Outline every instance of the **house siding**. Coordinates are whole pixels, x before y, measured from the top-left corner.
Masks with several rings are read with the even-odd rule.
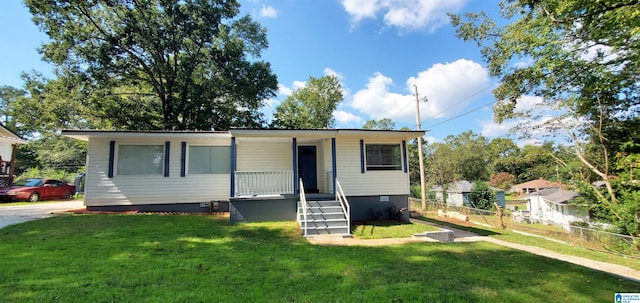
[[[117,157],[117,146],[121,144],[149,145],[162,145],[170,141],[169,176],[165,178],[162,174],[145,176],[135,175],[131,176],[121,175],[115,169],[113,178],[108,177],[110,139],[97,138],[89,140],[87,160],[85,199],[85,206],[107,206],[184,203],[197,203],[215,200],[220,201],[228,200],[230,181],[229,174],[191,175],[187,171],[185,177],[181,177],[181,148],[183,140],[178,139],[174,140],[163,138],[138,138],[114,139],[116,147],[116,159]],[[230,146],[230,139],[192,139],[184,140],[188,145],[207,145]]]
[[[275,142],[252,141],[241,138],[237,144],[237,171],[293,171],[292,145],[292,141],[284,142],[281,141]]]
[[[386,171],[369,171],[361,172],[361,163],[359,138],[337,138],[337,177],[344,191],[347,196],[365,196],[388,195],[407,195],[409,192],[409,175],[402,170]],[[401,144],[401,139],[393,140],[372,137],[370,138],[364,138],[364,144]]]

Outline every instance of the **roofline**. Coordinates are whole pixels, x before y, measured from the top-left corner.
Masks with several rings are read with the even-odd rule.
[[[28,140],[25,139],[20,136],[10,129],[6,127],[3,123],[0,123],[0,127],[8,132],[14,136],[15,136],[15,138],[3,136],[1,137],[3,141],[7,141],[15,143],[28,143]]]
[[[225,131],[184,131],[162,130],[82,130],[73,130],[68,129],[64,130],[61,130],[61,135],[80,140],[87,141],[91,138],[122,138],[145,137],[156,137],[166,135],[170,135],[182,138],[196,137],[200,138],[205,137],[210,137],[221,138],[230,137],[229,133]]]
[[[426,131],[404,130],[373,130],[351,129],[249,129],[237,128],[226,131],[188,131],[182,130],[178,131],[170,130],[76,130],[68,129],[60,131],[62,135],[68,137],[86,141],[90,138],[119,138],[142,137],[155,137],[165,135],[170,135],[178,137],[238,137],[329,137],[367,135],[374,134],[378,136],[398,137],[410,139],[424,135]]]
[[[235,137],[291,137],[295,136],[300,137],[325,137],[330,136],[334,137],[345,136],[353,136],[374,134],[378,136],[401,137],[410,139],[411,138],[417,138],[426,134],[426,131],[410,130],[381,130],[359,129],[255,129],[233,128],[228,131]]]

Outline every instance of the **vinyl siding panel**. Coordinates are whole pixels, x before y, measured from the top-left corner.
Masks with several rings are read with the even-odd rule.
[[[154,204],[189,203],[217,200],[227,200],[229,195],[230,181],[229,174],[192,175],[180,176],[181,164],[181,140],[172,140],[169,136],[167,138],[139,138],[115,139],[116,143],[115,157],[117,162],[118,145],[122,144],[139,145],[164,145],[166,141],[170,141],[170,151],[169,164],[170,176],[165,178],[162,174],[154,175],[118,175],[117,165],[115,165],[113,178],[108,178],[109,160],[109,139],[90,139],[88,146],[85,202],[86,206],[104,206],[121,205]],[[190,139],[186,141],[188,145],[209,145],[230,146],[230,139]]]
[[[360,138],[349,138],[337,138],[337,177],[344,191],[347,196],[393,195],[405,195],[409,194],[409,175],[402,170],[390,171],[366,171],[362,175],[361,170],[360,145]],[[392,144],[401,144],[401,140],[396,141],[387,139],[372,137],[374,138],[363,138],[366,144],[376,144],[381,143]]]
[[[244,140],[237,144],[237,171],[293,171],[292,145],[292,141],[286,142],[269,142]]]

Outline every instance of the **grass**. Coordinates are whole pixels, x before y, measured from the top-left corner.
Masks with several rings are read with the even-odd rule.
[[[500,229],[475,225],[471,223],[465,223],[469,225],[451,223],[436,217],[422,217],[419,219],[429,222],[469,231],[474,232],[480,235],[488,236],[507,241],[526,245],[535,246],[551,250],[560,253],[582,257],[604,262],[623,265],[640,271],[640,260],[634,258],[626,257],[615,254],[591,250],[581,247],[569,245],[547,240],[541,238],[523,235],[513,232],[508,229]]]
[[[3,302],[308,302],[596,302],[611,302],[614,292],[638,292],[640,284],[567,263],[482,242],[445,244],[425,242],[383,247],[329,246],[312,245],[302,238],[296,222],[230,224],[227,217],[204,216],[112,215],[66,215],[10,226],[0,230],[0,294]]]
[[[410,237],[415,234],[430,231],[436,231],[440,229],[426,224],[403,223],[387,222],[373,223],[363,222],[361,223],[352,225],[352,235],[357,238],[364,239],[400,238]]]

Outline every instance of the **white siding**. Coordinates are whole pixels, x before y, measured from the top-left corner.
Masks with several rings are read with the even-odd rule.
[[[101,206],[124,205],[186,203],[194,203],[215,200],[227,200],[229,196],[230,184],[229,174],[200,175],[192,175],[180,176],[181,164],[181,140],[140,138],[136,139],[115,139],[116,145],[123,144],[143,144],[164,145],[165,141],[170,141],[170,151],[169,160],[170,176],[166,178],[162,175],[138,176],[127,176],[119,175],[115,167],[113,178],[108,178],[109,162],[109,149],[110,139],[90,139],[88,148],[85,202],[86,206]],[[230,146],[230,139],[187,139],[187,144]],[[115,156],[117,160],[117,146]]]
[[[337,177],[344,191],[347,196],[395,195],[409,195],[409,174],[404,172],[404,162],[401,170],[389,171],[366,171],[362,174],[361,171],[360,138],[350,137],[345,138],[338,138],[336,151],[337,165]],[[401,144],[401,140],[393,141],[388,139],[376,138],[364,138],[364,143],[374,144],[381,143],[394,143]]]
[[[293,171],[292,145],[292,141],[286,142],[269,142],[244,140],[236,145],[237,153],[237,164],[236,171]]]

